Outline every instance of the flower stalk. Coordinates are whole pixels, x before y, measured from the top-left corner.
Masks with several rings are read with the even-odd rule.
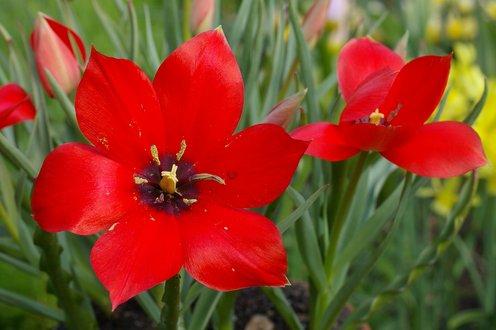
[[[40,269],[49,275],[49,290],[56,295],[58,306],[64,311],[65,319],[64,323],[68,330],[79,330],[96,329],[96,321],[89,304],[85,304],[83,300],[84,298],[80,293],[70,289],[69,284],[71,279],[69,274],[62,269],[60,258],[62,252],[62,248],[59,244],[56,235],[45,231],[38,227],[35,233],[34,241],[41,249]]]
[[[165,287],[164,294],[162,300],[164,303],[161,313],[159,328],[161,330],[173,330],[178,329],[178,324],[180,305],[180,276],[181,275],[177,274],[165,282]]]

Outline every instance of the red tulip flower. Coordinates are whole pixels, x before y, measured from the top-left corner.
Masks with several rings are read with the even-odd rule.
[[[63,144],[48,155],[36,180],[32,197],[32,210],[34,218],[42,228],[50,232],[67,231],[82,235],[92,234],[107,230],[97,241],[91,253],[91,263],[98,277],[110,293],[113,308],[134,296],[177,274],[183,265],[190,275],[210,288],[224,291],[259,285],[286,286],[286,257],[280,234],[274,224],[262,215],[243,209],[258,207],[271,202],[285,190],[308,143],[292,139],[281,127],[270,124],[258,124],[233,135],[241,114],[243,103],[243,85],[240,70],[221,30],[204,32],[181,46],[161,64],[152,84],[136,65],[128,60],[109,58],[93,50],[88,65],[76,94],[76,114],[82,132],[94,146],[77,143]]]
[[[316,157],[331,161],[339,161],[349,158],[361,151],[377,151],[384,157],[398,166],[421,176],[445,178],[459,175],[484,165],[487,161],[479,138],[476,132],[466,124],[452,121],[425,123],[437,106],[445,89],[449,73],[451,56],[423,56],[404,64],[400,56],[384,46],[368,38],[353,39],[345,45],[339,56],[337,66],[338,81],[346,106],[343,111],[338,125],[325,122],[315,123],[299,128],[292,133],[293,138],[312,141],[306,153]]]
[[[36,64],[42,85],[51,98],[55,96],[45,71],[46,69],[50,73],[65,93],[69,93],[77,87],[81,78],[81,68],[77,58],[78,53],[84,63],[86,60],[86,55],[84,46],[79,36],[72,30],[58,22],[39,12],[35,27],[30,37],[31,46],[33,50]]]
[[[35,116],[35,109],[29,97],[24,90],[18,85],[14,83],[10,83],[0,87],[0,129],[27,120],[32,120]]]

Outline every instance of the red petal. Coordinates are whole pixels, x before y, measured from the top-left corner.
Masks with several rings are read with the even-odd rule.
[[[371,74],[355,91],[349,98],[345,107],[341,115],[340,122],[352,122],[364,118],[368,118],[368,116],[382,105],[390,90],[392,84],[397,74],[397,71],[393,71],[389,68],[385,68],[383,69]]]
[[[213,289],[224,291],[233,290],[254,286],[283,286],[289,283],[285,275],[287,268],[286,256],[280,234],[274,224],[268,219],[256,213],[245,210],[230,209],[211,204],[205,205],[198,203],[193,206],[190,212],[184,212],[178,221],[182,239],[185,262],[185,268],[196,280]]]
[[[340,132],[351,147],[366,151],[382,151],[396,146],[401,144],[411,136],[413,130],[408,127],[401,127],[377,125],[366,123],[362,123],[360,124],[340,125],[339,128]]]
[[[338,126],[336,125],[324,122],[320,122],[307,125],[294,130],[291,134],[293,138],[311,142],[305,153],[305,154],[309,155],[330,161],[340,161],[351,157],[360,151],[359,148],[351,147],[340,131]]]
[[[175,218],[169,217],[164,213],[141,207],[134,212],[124,217],[113,227],[98,239],[91,252],[91,264],[98,278],[109,292],[113,311],[121,304],[136,295],[168,279],[178,273],[183,263],[182,248]]]
[[[451,56],[425,56],[413,60],[404,66],[399,72],[383,105],[380,109],[383,114],[387,117],[391,112],[397,110],[397,114],[390,122],[391,125],[421,125],[428,119],[438,104],[444,92],[449,74],[451,57]]]
[[[23,89],[18,85],[14,83],[10,83],[0,87],[0,129],[27,120],[32,120],[35,116],[35,109],[29,97]]]
[[[69,143],[60,146],[48,155],[35,182],[31,203],[33,217],[45,231],[55,232],[67,230],[80,235],[92,234],[108,228],[130,210],[137,205],[133,198],[134,190],[133,173],[100,153],[94,147],[77,143]]]
[[[422,126],[408,142],[395,148],[382,153],[383,156],[398,166],[416,174],[429,177],[438,177],[443,178],[457,176],[484,165],[487,163],[479,136],[471,127],[465,124],[457,122],[438,122]]]
[[[163,118],[158,100],[151,84],[145,73],[129,60],[119,59],[104,56],[93,48],[88,65],[77,92],[75,104],[78,121],[81,129],[85,136],[98,148],[115,160],[127,165],[133,170],[139,169],[145,164],[152,160],[150,149],[151,145],[156,145],[160,153],[165,153],[165,143],[163,123]]]
[[[205,163],[198,164],[198,171],[217,175],[225,180],[225,185],[212,181],[203,181],[199,183],[202,197],[227,206],[248,208],[261,206],[269,203],[276,199],[288,186],[308,143],[292,139],[281,127],[271,124],[258,124],[250,127],[233,136],[221,151],[212,153],[211,158]]]
[[[400,56],[383,45],[367,37],[353,39],[346,44],[341,51],[337,63],[338,81],[344,100],[347,101],[355,91],[357,87],[365,81],[367,77],[375,72],[385,68],[389,68],[394,71],[399,70],[404,64]]]
[[[175,153],[179,151],[181,139],[185,139],[187,146],[185,158],[199,160],[213,148],[222,145],[232,134],[237,125],[243,107],[243,86],[241,74],[231,50],[221,30],[213,30],[198,35],[185,43],[177,49],[163,62],[156,75],[153,83],[165,113],[166,135],[170,152]]]

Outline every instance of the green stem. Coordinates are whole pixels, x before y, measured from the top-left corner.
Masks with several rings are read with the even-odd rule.
[[[184,0],[184,4],[183,9],[184,9],[183,16],[183,27],[182,25],[183,39],[186,41],[190,39],[191,37],[190,26],[191,0]]]
[[[58,306],[64,311],[65,319],[64,323],[67,329],[74,330],[96,329],[96,323],[93,312],[90,307],[86,308],[81,308],[88,306],[84,302],[84,298],[77,292],[69,288],[70,275],[62,269],[60,258],[62,248],[59,244],[55,234],[46,232],[39,228],[36,231],[34,239],[36,244],[41,248],[42,252],[40,262],[40,269],[48,274],[49,278],[49,287],[57,297]]]
[[[161,314],[159,328],[161,330],[174,330],[178,329],[178,324],[180,305],[180,276],[181,275],[177,274],[165,282],[165,289],[162,301],[164,302]]]
[[[337,248],[340,235],[351,205],[355,191],[364,168],[368,154],[367,152],[361,152],[357,161],[351,177],[348,183],[348,187],[342,200],[336,217],[332,223],[332,230],[330,236],[329,244],[325,258],[325,266],[328,282],[330,284],[332,280],[332,268]]]

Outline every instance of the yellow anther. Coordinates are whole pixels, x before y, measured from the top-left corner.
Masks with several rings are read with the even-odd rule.
[[[134,183],[137,184],[144,184],[148,183],[148,180],[144,178],[136,176],[134,178]]]
[[[380,124],[382,119],[384,119],[384,114],[380,113],[379,110],[380,109],[377,109],[369,115],[369,122],[372,124],[378,125]]]
[[[157,149],[156,145],[152,145],[150,148],[151,154],[153,159],[156,164],[160,166],[161,164],[159,157],[158,149]]]
[[[177,175],[176,173],[178,168],[177,165],[173,164],[171,170],[169,171],[162,171],[161,174],[162,178],[159,184],[162,190],[167,193],[172,194],[177,192],[176,187],[176,185],[178,181]]]
[[[185,151],[187,146],[185,141],[184,139],[182,140],[181,141],[180,149],[178,153],[176,153],[176,157],[177,161],[181,161],[180,160],[182,157]]]
[[[184,203],[188,206],[190,206],[198,201],[196,200],[198,199],[188,199],[184,198],[182,199]]]

